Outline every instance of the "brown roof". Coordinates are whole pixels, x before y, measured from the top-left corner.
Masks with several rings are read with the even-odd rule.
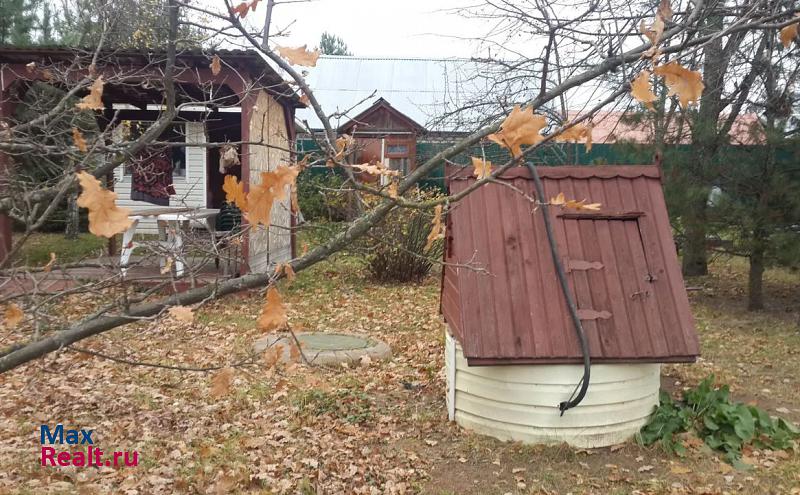
[[[567,198],[603,203],[599,213],[550,208],[560,253],[586,331],[593,360],[603,362],[691,362],[699,355],[698,342],[679,266],[660,181],[660,170],[655,166],[586,166],[582,167],[539,167],[547,199],[563,192]],[[444,318],[461,344],[469,364],[555,363],[581,362],[581,353],[556,276],[546,238],[541,208],[534,211],[532,203],[515,189],[491,182],[466,196],[449,212],[445,259],[449,263],[443,272],[441,308]],[[528,171],[520,166],[502,176],[504,182],[531,197],[536,194]],[[464,172],[449,180],[450,191],[457,194],[475,181]]]

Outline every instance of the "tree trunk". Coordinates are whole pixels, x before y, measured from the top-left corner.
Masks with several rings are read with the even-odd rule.
[[[77,193],[73,193],[68,196],[67,205],[67,214],[65,232],[65,237],[68,239],[77,239],[79,231],[79,211],[77,203]]]
[[[692,205],[688,208],[683,218],[685,230],[685,242],[683,250],[682,265],[683,276],[700,276],[708,274],[706,235],[706,217],[707,199],[703,197],[694,200]]]
[[[765,243],[760,239],[755,239],[754,244],[749,259],[748,299],[748,311],[755,311],[764,309],[763,290],[764,257]]]

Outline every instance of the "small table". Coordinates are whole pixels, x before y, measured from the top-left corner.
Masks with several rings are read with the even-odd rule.
[[[123,234],[120,262],[124,276],[127,271],[127,266],[131,255],[138,243],[133,242],[133,238],[140,221],[146,218],[152,218],[159,222],[167,222],[168,226],[167,233],[167,241],[161,243],[170,250],[170,252],[177,253],[175,260],[176,275],[179,277],[183,275],[184,265],[182,258],[179,254],[183,244],[181,224],[191,221],[204,221],[208,230],[213,236],[215,232],[215,221],[220,209],[178,207],[164,207],[132,211],[128,218],[132,220],[131,226]],[[161,267],[167,261],[162,258]]]

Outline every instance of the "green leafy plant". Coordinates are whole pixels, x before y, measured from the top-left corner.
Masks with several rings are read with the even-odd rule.
[[[746,445],[777,450],[790,448],[800,432],[793,424],[781,418],[773,418],[765,411],[757,407],[731,401],[729,386],[714,387],[714,376],[712,375],[702,381],[697,387],[686,392],[682,401],[675,401],[665,392],[661,392],[660,403],[647,424],[642,428],[637,437],[640,443],[648,445],[658,442],[668,451],[681,455],[687,451],[679,435],[686,432],[693,432],[712,449],[722,452],[726,460],[735,465],[740,465],[742,450]]]
[[[312,168],[301,173],[296,180],[300,210],[307,221],[316,221],[323,220],[337,222],[347,220],[350,213],[350,208],[347,193],[341,190],[344,180],[342,176],[333,171],[327,169],[320,171]]]

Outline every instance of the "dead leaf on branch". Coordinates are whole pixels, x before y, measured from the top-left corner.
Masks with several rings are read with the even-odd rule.
[[[105,109],[102,99],[104,84],[103,77],[99,76],[93,83],[90,88],[90,93],[82,98],[80,102],[76,103],[76,108],[80,110],[101,110]]]
[[[219,56],[215,54],[212,59],[211,63],[210,64],[210,68],[213,75],[216,76],[221,72],[221,60]]]
[[[344,134],[335,140],[335,145],[336,153],[334,156],[334,161],[342,161],[348,152],[352,148],[355,143],[354,138],[350,135]],[[332,161],[328,159],[327,166],[332,167],[336,164]]]
[[[78,150],[84,153],[88,152],[88,148],[86,140],[81,131],[76,127],[72,127],[72,135],[74,144]]]
[[[18,305],[14,303],[9,303],[6,307],[4,311],[5,326],[9,329],[12,329],[16,327],[23,321],[24,317],[24,313]]]
[[[650,72],[643,69],[631,83],[631,94],[635,99],[644,104],[648,109],[653,110],[653,104],[652,102],[657,100],[657,96],[653,93],[650,82]]]
[[[563,208],[569,208],[579,210],[599,211],[602,205],[599,203],[586,203],[587,200],[585,199],[579,201],[575,200],[567,200],[563,192],[560,192],[557,196],[550,198],[549,204],[553,206],[559,206]]]
[[[377,176],[399,176],[401,171],[388,169],[379,164],[374,164],[366,163],[364,164],[360,164],[352,165],[351,167],[362,172]]]
[[[289,283],[293,282],[296,277],[295,271],[290,263],[277,263],[275,270],[275,274],[279,276],[282,272]]]
[[[287,314],[280,295],[275,287],[270,287],[267,292],[264,305],[262,307],[257,323],[258,328],[266,332],[277,330],[285,328],[288,322]]]
[[[653,70],[656,75],[663,76],[670,95],[677,95],[684,110],[690,102],[699,100],[705,85],[702,81],[702,74],[698,71],[693,71],[685,68],[675,61],[672,61],[666,64],[658,66]]]
[[[493,166],[491,161],[485,160],[481,158],[475,157],[471,157],[472,164],[474,168],[473,174],[478,180],[482,180],[488,178],[491,174]]]
[[[792,43],[798,36],[798,25],[799,21],[784,27],[780,30],[779,38],[784,48],[789,48]],[[798,17],[798,13],[794,16]]]
[[[43,266],[43,272],[48,273],[52,270],[52,268],[54,265],[57,257],[55,253],[54,252],[50,252],[50,258],[47,264]]]
[[[248,221],[254,225],[259,224],[266,226],[270,226],[270,215],[274,201],[281,201],[287,199],[287,187],[294,189],[297,176],[302,169],[297,165],[291,166],[280,165],[276,170],[268,172],[261,172],[261,184],[253,185],[250,192],[247,196]]]
[[[235,369],[231,367],[226,367],[218,372],[212,377],[210,394],[212,398],[221,398],[229,393],[233,380]]]
[[[320,54],[318,49],[311,51],[307,50],[307,45],[302,45],[304,46],[294,48],[288,47],[277,46],[277,50],[281,57],[287,60],[290,64],[311,67],[315,67]]]
[[[77,206],[88,209],[89,229],[92,234],[108,238],[125,231],[131,226],[132,222],[128,217],[130,210],[118,207],[115,202],[117,193],[102,188],[99,180],[84,171],[75,174],[83,190],[77,199]]]
[[[223,190],[226,195],[226,201],[230,203],[234,203],[241,211],[247,211],[248,207],[246,194],[244,191],[244,184],[239,182],[237,177],[232,175],[225,175],[223,186]]]
[[[442,219],[443,206],[440,204],[435,206],[434,211],[434,217],[431,223],[432,227],[427,239],[426,244],[424,248],[424,252],[428,252],[436,241],[444,236],[444,227]]]
[[[572,142],[577,143],[584,140],[585,145],[585,149],[587,153],[591,151],[592,147],[592,132],[593,126],[590,124],[586,124],[579,123],[567,128],[567,129],[556,135],[553,139],[558,142]]]
[[[496,133],[489,135],[488,138],[494,142],[510,150],[515,158],[522,155],[521,145],[533,145],[541,142],[544,138],[540,133],[541,129],[546,126],[546,121],[543,115],[534,114],[532,108],[521,109],[517,104],[501,125],[500,130]]]

